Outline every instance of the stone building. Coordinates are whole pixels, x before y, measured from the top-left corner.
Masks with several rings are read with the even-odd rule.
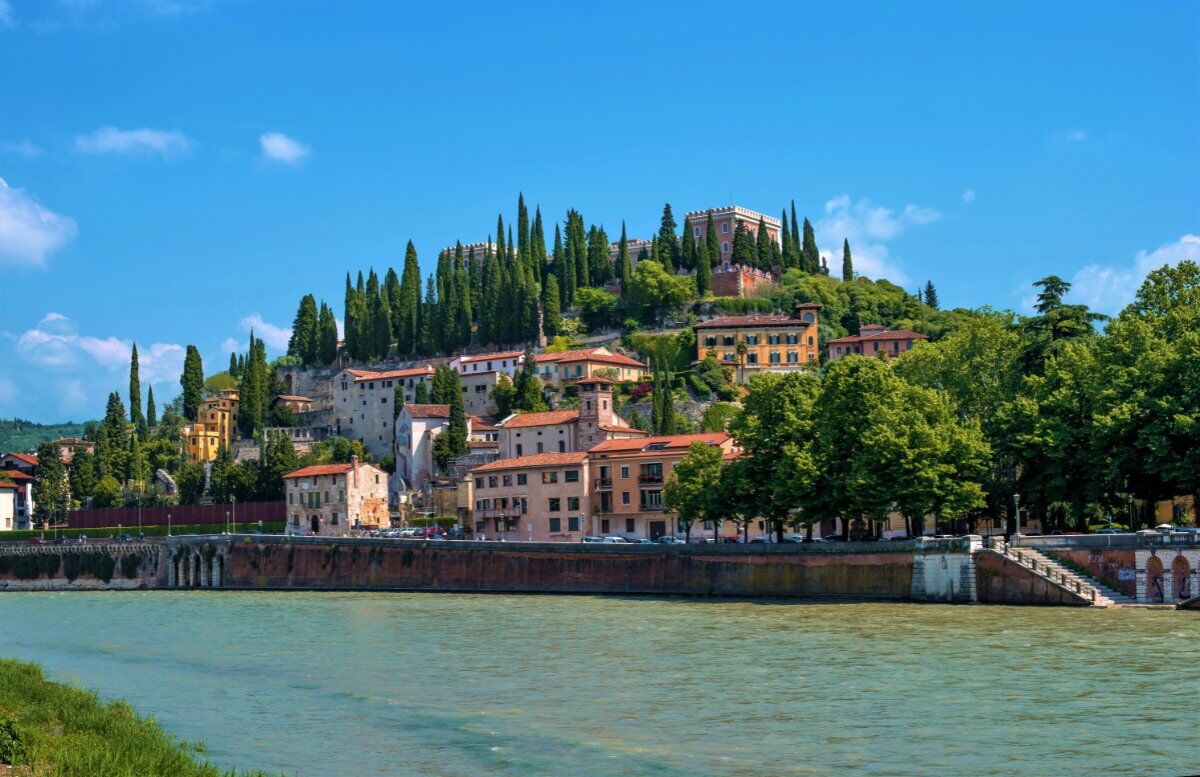
[[[707,221],[711,214],[714,227],[719,232],[720,263],[728,262],[731,258],[734,238],[738,224],[744,224],[753,236],[757,236],[760,220],[765,224],[769,236],[775,243],[780,243],[780,220],[736,205],[688,212],[685,217],[694,238],[697,242],[707,239]]]
[[[349,463],[337,463],[305,467],[284,476],[288,532],[317,536],[347,536],[358,530],[389,526],[387,474],[371,464],[361,463],[355,455]]]
[[[434,367],[427,365],[422,367],[378,372],[347,368],[337,373],[331,381],[336,421],[335,434],[342,437],[361,439],[367,449],[377,458],[382,458],[393,452],[396,388],[402,389],[404,403],[412,402],[417,384],[432,382]]]
[[[586,466],[587,452],[537,454],[500,460],[474,468],[469,473],[469,497],[472,502],[471,518],[474,535],[497,539],[536,541],[580,541],[587,516],[588,471]]]
[[[501,458],[511,458],[542,453],[565,453],[583,451],[607,439],[620,439],[645,436],[645,432],[633,428],[615,412],[610,381],[594,378],[579,383],[579,408],[510,415],[499,423],[499,454]]]
[[[607,377],[615,382],[642,380],[649,375],[648,366],[630,357],[614,353],[606,347],[598,347],[535,355],[537,373],[544,385],[557,389],[569,383],[600,377]]]
[[[494,371],[508,375],[510,379],[514,378],[522,363],[524,350],[503,351],[474,355],[460,355],[455,357],[449,362],[449,366],[463,376],[479,373]]]
[[[928,336],[911,330],[890,330],[880,325],[861,325],[859,334],[833,339],[828,342],[828,358],[832,360],[853,354],[876,356],[896,356],[912,348],[914,342],[918,340],[929,340]]]
[[[498,384],[501,372],[497,370],[486,370],[482,371],[463,373],[460,377],[462,383],[464,406],[464,411],[469,415],[494,417],[498,409],[491,393]]]
[[[810,368],[817,363],[819,357],[818,312],[821,305],[806,303],[797,306],[795,314],[753,314],[742,316],[714,318],[696,325],[698,357],[701,361],[711,354],[720,363],[735,367],[740,382],[747,382],[752,375],[765,371],[793,371]]]

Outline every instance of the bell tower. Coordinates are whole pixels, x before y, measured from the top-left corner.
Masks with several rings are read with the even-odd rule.
[[[601,427],[613,425],[615,415],[613,404],[611,381],[601,378],[587,378],[578,383],[579,419],[576,425],[576,451],[584,451],[589,450],[607,439],[607,431]]]

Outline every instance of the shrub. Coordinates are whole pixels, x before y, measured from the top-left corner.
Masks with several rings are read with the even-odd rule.
[[[11,765],[25,764],[29,762],[29,757],[25,743],[25,734],[15,720],[7,719],[0,722],[0,763]]]

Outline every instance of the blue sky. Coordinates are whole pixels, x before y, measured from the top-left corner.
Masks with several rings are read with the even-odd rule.
[[[70,2],[0,0],[0,416],[49,421],[100,416],[107,391],[125,388],[129,342],[136,341],[160,402],[176,396],[184,344],[198,345],[209,367],[222,367],[253,324],[276,353],[283,346],[299,296],[310,291],[340,307],[345,271],[400,264],[410,238],[428,269],[442,245],[484,239],[501,211],[513,217],[518,190],[551,221],[573,206],[615,236],[624,218],[632,236],[650,236],[665,200],[681,212],[732,202],[776,215],[791,198],[816,227],[822,250],[836,250],[849,237],[860,271],[915,286],[933,278],[944,305],[1024,308],[1031,281],[1053,272],[1076,282],[1076,299],[1108,312],[1120,309],[1149,267],[1200,254],[1200,6],[1196,3],[533,4]]]

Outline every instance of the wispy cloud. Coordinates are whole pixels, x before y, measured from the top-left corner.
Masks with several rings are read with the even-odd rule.
[[[1088,131],[1084,129],[1073,128],[1058,131],[1052,136],[1052,140],[1058,144],[1064,145],[1085,143],[1089,140],[1090,136]]]
[[[310,147],[280,132],[268,132],[260,135],[260,142],[263,158],[291,166],[299,166],[311,152]]]
[[[69,217],[51,211],[22,189],[11,187],[0,177],[0,265],[42,265],[47,254],[61,247],[74,239],[78,231],[75,221]]]
[[[147,128],[123,130],[113,126],[105,126],[89,134],[76,136],[74,145],[77,152],[89,154],[116,154],[134,156],[158,156],[165,159],[172,159],[189,154],[195,143],[180,130],[159,130]]]
[[[1132,301],[1136,291],[1149,273],[1164,266],[1173,266],[1186,259],[1200,262],[1200,235],[1186,234],[1176,241],[1162,245],[1151,251],[1143,249],[1136,254],[1130,263],[1123,265],[1111,265],[1091,264],[1080,269],[1071,277],[1073,302],[1085,304],[1099,312],[1114,315]]]
[[[33,157],[42,154],[42,149],[26,139],[18,142],[8,141],[0,142],[0,152],[8,153],[26,157]]]
[[[843,193],[825,203],[825,216],[813,224],[818,246],[824,246],[821,253],[833,267],[835,258],[840,261],[842,240],[849,240],[856,273],[872,278],[886,278],[897,283],[908,283],[910,279],[897,258],[892,256],[887,243],[913,227],[927,225],[939,220],[943,215],[935,209],[909,204],[900,211],[877,205],[865,198],[854,201]]]
[[[961,197],[963,202],[968,203],[974,202],[976,198],[976,193],[974,189],[968,189],[963,192]]]
[[[292,332],[291,327],[280,327],[265,321],[258,312],[241,318],[240,327],[245,332],[253,331],[256,337],[263,340],[268,348],[277,351],[286,351]],[[232,341],[226,340],[224,345]],[[244,346],[237,350],[245,350]]]
[[[118,374],[128,369],[133,341],[112,336],[102,337],[80,334],[71,318],[57,312],[50,312],[34,327],[16,336],[15,351],[23,360],[38,367],[64,373],[76,374],[81,371],[98,367],[109,373]],[[155,343],[139,345],[139,374],[146,383],[157,383],[177,380],[181,373],[185,351],[182,345],[171,343]]]

